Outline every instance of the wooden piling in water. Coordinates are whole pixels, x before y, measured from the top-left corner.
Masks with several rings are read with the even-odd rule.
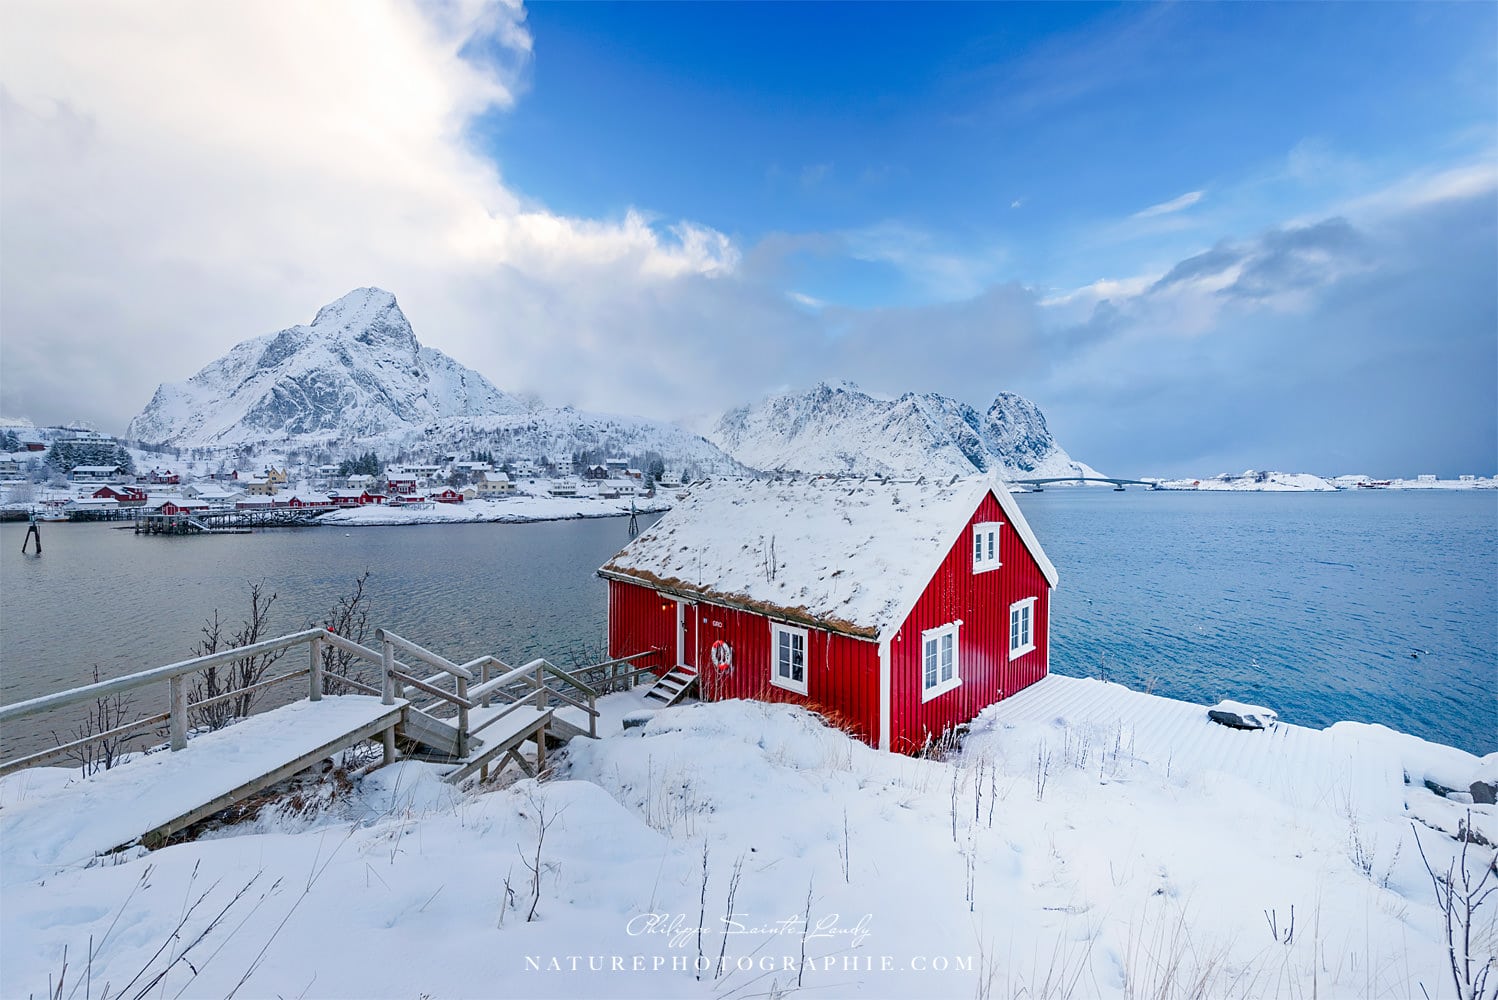
[[[39,526],[33,514],[23,541],[22,554],[25,555],[29,545],[33,539],[35,540],[36,556],[42,555],[42,547]]]

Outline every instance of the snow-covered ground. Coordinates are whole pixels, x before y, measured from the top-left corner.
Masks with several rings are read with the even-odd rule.
[[[631,509],[630,498],[602,500],[596,497],[558,497],[519,494],[503,500],[478,499],[459,504],[433,503],[429,505],[396,507],[377,505],[339,510],[321,517],[320,523],[327,526],[350,526],[399,525],[436,523],[493,522],[511,523],[629,515]],[[670,510],[670,502],[662,494],[653,499],[634,498],[634,510],[638,513],[652,513]]]
[[[372,773],[322,818],[271,822],[91,868],[3,874],[0,996],[50,994],[67,967],[63,995],[119,994],[190,995],[303,996],[751,997],[803,990],[820,997],[1303,997],[1453,996],[1442,921],[1415,839],[1442,872],[1460,850],[1450,834],[1469,808],[1426,790],[1424,778],[1451,786],[1495,763],[1376,727],[1343,723],[1321,732],[1283,724],[1255,733],[1211,725],[1202,708],[1087,680],[1051,677],[982,715],[962,751],[944,762],[874,752],[799,709],[742,701],[659,710],[642,728],[619,732],[617,720],[640,704],[638,693],[611,696],[605,739],[573,741],[549,778],[463,793],[439,782],[435,765],[409,763]],[[0,806],[60,783],[61,771],[31,771],[0,782]],[[1492,902],[1474,941],[1480,959],[1493,953]],[[1472,822],[1494,838],[1495,807],[1475,806]],[[1494,852],[1470,844],[1467,862],[1476,871]]]

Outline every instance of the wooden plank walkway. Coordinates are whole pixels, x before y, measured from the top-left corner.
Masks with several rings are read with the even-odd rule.
[[[397,724],[407,702],[384,705],[379,698],[349,695],[294,703],[193,739],[187,753],[154,753],[56,790],[10,803],[0,813],[0,880],[5,883],[43,877],[57,868],[137,843],[158,844],[173,833],[222,809],[254,791],[284,779],[337,751]]]

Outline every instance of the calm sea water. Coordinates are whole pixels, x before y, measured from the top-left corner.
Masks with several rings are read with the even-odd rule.
[[[1062,577],[1054,600],[1052,670],[1108,679],[1203,703],[1229,697],[1275,707],[1286,720],[1319,727],[1345,718],[1376,722],[1484,754],[1498,749],[1498,493],[1201,494],[1052,490],[1019,499]],[[458,661],[491,652],[514,664],[541,654],[563,662],[602,650],[607,591],[592,572],[627,541],[625,519],[523,525],[430,525],[396,528],[271,530],[251,535],[186,538],[141,537],[107,524],[44,524],[45,555],[40,560],[19,555],[24,525],[0,524],[0,701],[8,703],[89,680],[95,663],[106,678],[185,658],[214,608],[231,624],[242,618],[253,581],[277,593],[273,635],[322,618],[362,571],[371,570],[372,619]],[[37,745],[45,729],[0,732],[0,752]],[[61,719],[43,722],[64,731],[71,726]]]

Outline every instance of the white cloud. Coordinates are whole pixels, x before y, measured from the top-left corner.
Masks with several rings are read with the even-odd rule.
[[[1203,198],[1204,192],[1199,190],[1188,192],[1168,201],[1154,205],[1133,214],[1130,218],[1139,219],[1152,218],[1179,212],[1196,204]]]
[[[7,407],[46,418],[69,393],[78,404],[61,407],[118,428],[148,397],[156,382],[184,377],[240,339],[308,320],[319,305],[358,285],[379,284],[397,293],[422,337],[512,388],[546,381],[576,344],[575,332],[549,323],[546,306],[585,284],[607,319],[610,296],[660,298],[676,282],[733,273],[740,255],[728,236],[695,222],[662,223],[635,209],[615,219],[578,219],[549,212],[506,186],[494,164],[473,150],[466,131],[477,113],[512,107],[522,92],[533,45],[522,7],[514,2],[367,0],[305,4],[205,4],[182,0],[148,4],[8,3],[0,36],[0,168],[4,174],[0,260],[5,357],[0,385]],[[504,318],[528,311],[536,324],[520,328]],[[472,289],[487,279],[493,290],[478,301]]]

